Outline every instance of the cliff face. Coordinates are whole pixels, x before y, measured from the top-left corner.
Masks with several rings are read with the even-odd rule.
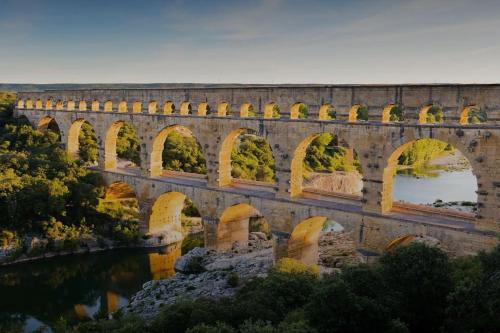
[[[362,175],[356,171],[348,172],[337,171],[330,173],[313,173],[312,171],[304,181],[304,188],[311,188],[324,191],[357,195],[361,195],[361,191],[363,186],[362,179]]]

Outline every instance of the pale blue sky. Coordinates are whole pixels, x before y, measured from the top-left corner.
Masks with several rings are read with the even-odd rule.
[[[0,82],[22,83],[151,82],[278,83],[353,83],[500,82],[500,0],[350,0],[339,1],[255,0],[238,1],[80,0],[0,0]]]

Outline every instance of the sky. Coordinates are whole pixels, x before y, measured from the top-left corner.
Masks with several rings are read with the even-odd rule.
[[[241,83],[322,83],[327,84],[374,83],[500,83],[500,1],[496,0],[252,0],[219,1],[215,0],[182,1],[137,0],[0,0],[0,83],[146,83],[150,82]]]

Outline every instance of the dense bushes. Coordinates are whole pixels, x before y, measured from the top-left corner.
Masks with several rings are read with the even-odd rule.
[[[274,160],[270,146],[266,140],[257,136],[248,134],[245,134],[240,136],[235,144],[231,153],[232,172],[232,176],[236,178],[268,182],[275,181]]]
[[[127,238],[134,228],[130,226],[116,225],[122,218],[116,214],[116,208],[103,209],[99,203],[104,195],[104,184],[100,175],[85,168],[85,162],[95,162],[97,155],[97,148],[90,125],[83,123],[79,142],[83,148],[80,152],[82,159],[74,160],[61,148],[58,136],[52,130],[45,133],[34,130],[25,120],[12,118],[14,96],[4,94],[0,100],[0,211],[0,225],[1,243],[6,246],[27,235],[37,235],[53,241],[66,241],[73,244],[76,239],[95,232],[112,237],[116,235]]]
[[[273,332],[317,333],[336,332],[493,332],[500,329],[498,310],[500,295],[500,247],[489,253],[482,253],[478,257],[452,261],[439,249],[420,244],[399,248],[383,256],[378,265],[370,266],[363,265],[347,268],[341,273],[321,278],[304,268],[291,271],[274,268],[267,278],[257,278],[243,287],[234,298],[217,300],[181,300],[176,304],[165,307],[149,325],[136,318],[128,317],[109,322],[83,324],[78,328],[78,332],[87,332],[91,326],[95,332],[105,332],[97,328],[113,325],[116,329],[109,332],[129,332],[131,326],[137,331],[156,333],[161,332],[177,333],[186,332]]]

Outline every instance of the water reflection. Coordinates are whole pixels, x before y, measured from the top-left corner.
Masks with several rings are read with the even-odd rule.
[[[44,325],[51,326],[60,318],[64,318],[71,323],[78,321],[106,317],[121,307],[126,306],[130,297],[141,288],[143,283],[150,280],[170,277],[175,273],[173,268],[176,258],[181,255],[181,246],[179,244],[158,250],[143,250],[133,249],[112,251],[98,254],[63,257],[0,268],[0,332],[9,331],[33,331]]]

